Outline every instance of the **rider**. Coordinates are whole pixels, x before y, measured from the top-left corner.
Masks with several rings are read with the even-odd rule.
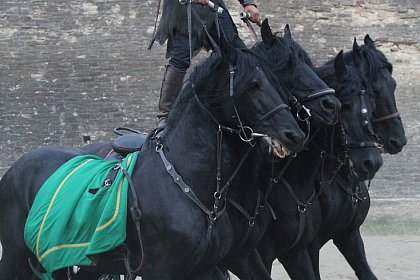
[[[167,40],[167,50],[166,57],[170,58],[165,70],[160,93],[157,129],[159,131],[163,130],[166,124],[166,119],[170,108],[181,90],[184,77],[191,64],[190,57],[190,44],[189,35],[191,35],[191,51],[195,54],[208,43],[205,39],[206,35],[203,27],[203,22],[209,28],[209,32],[214,39],[218,31],[214,20],[215,18],[214,13],[207,5],[209,0],[193,0],[193,3],[198,5],[192,5],[191,22],[191,27],[188,29],[188,20],[187,5],[180,4],[178,0],[164,0],[162,17],[160,21],[159,26],[152,42],[156,40],[162,45]],[[238,33],[230,15],[227,10],[223,0],[213,0],[213,2],[225,10],[219,16],[219,20],[221,28],[229,41],[236,47],[245,47],[244,42],[238,37]],[[261,21],[261,16],[253,0],[238,0],[243,7],[245,12],[251,15],[250,21],[257,23]],[[197,14],[202,22],[196,19],[195,14]]]

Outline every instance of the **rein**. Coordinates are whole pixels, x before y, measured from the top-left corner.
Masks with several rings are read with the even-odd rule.
[[[397,118],[401,117],[400,111],[399,113],[398,111],[393,113],[392,113],[388,115],[386,115],[382,117],[377,118],[372,120],[373,123],[379,123],[390,119]]]
[[[366,200],[368,197],[367,192],[368,194],[368,187],[365,186],[366,191],[364,193],[361,189],[361,183],[359,182],[356,183],[356,187],[350,191],[346,187],[347,184],[341,176],[337,175],[334,179],[345,194],[346,193],[351,199],[351,201],[353,206],[357,206],[358,202],[362,202]]]

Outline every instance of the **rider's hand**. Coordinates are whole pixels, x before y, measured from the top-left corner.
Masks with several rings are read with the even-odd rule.
[[[209,4],[207,3],[210,1],[206,0],[193,0],[192,3],[199,5],[205,6]]]
[[[250,14],[251,16],[250,21],[251,21],[260,25],[262,21],[261,15],[259,11],[256,6],[252,5],[248,5],[244,7],[244,10],[245,12]]]

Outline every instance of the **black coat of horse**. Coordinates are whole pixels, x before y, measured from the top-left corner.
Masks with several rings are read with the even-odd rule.
[[[258,58],[247,50],[235,50],[222,43],[222,52],[217,52],[195,69],[188,84],[181,93],[169,115],[165,133],[158,139],[149,138],[143,147],[132,176],[133,185],[141,213],[141,243],[137,238],[138,234],[132,221],[127,224],[127,239],[125,245],[134,256],[134,260],[141,260],[141,269],[131,274],[140,275],[144,279],[214,279],[219,271],[214,267],[228,254],[234,239],[232,226],[224,209],[227,188],[219,189],[235,171],[250,143],[241,140],[244,136],[241,131],[248,126],[281,142],[282,146],[296,153],[302,149],[305,138],[274,85],[276,80]],[[73,157],[84,153],[78,149],[58,147],[42,147],[23,156],[6,172],[0,183],[0,238],[3,245],[3,256],[0,263],[0,279],[29,279],[31,274],[27,261],[28,257],[33,257],[24,244],[23,235],[24,224],[34,198],[45,180],[60,166]],[[117,254],[102,258],[96,270],[107,273],[125,274],[127,255],[119,255],[117,250]],[[236,176],[248,176],[239,170]]]
[[[365,87],[361,76],[346,70],[341,54],[336,58],[334,79],[338,82],[328,84],[334,88],[340,101],[352,100],[352,106],[344,109],[340,113],[340,123],[331,128],[321,130],[315,137],[304,151],[298,154],[296,159],[287,162],[263,168],[272,175],[269,184],[280,185],[273,188],[273,192],[269,200],[277,217],[276,221],[270,225],[265,236],[258,246],[258,250],[267,268],[271,269],[272,262],[276,257],[283,264],[292,279],[315,279],[315,276],[308,247],[316,235],[321,223],[321,209],[315,191],[315,180],[322,162],[321,155],[325,153],[325,143],[329,143],[330,147],[339,147],[345,144],[342,138],[344,134],[347,141],[365,141],[367,132],[359,122],[354,123],[354,117],[345,113],[350,109],[355,110],[360,114],[361,100],[358,93]],[[359,173],[367,172],[371,174],[377,170],[382,162],[377,151],[372,149],[373,154],[369,153],[355,153],[348,155],[352,160],[352,168]],[[246,261],[249,269],[243,274],[252,274],[257,275],[258,267],[255,263]],[[335,142],[329,142],[331,138]]]
[[[308,111],[301,106],[300,101],[307,106],[318,122],[325,124],[330,124],[336,122],[339,102],[335,97],[332,90],[316,75],[314,71],[298,53],[298,49],[293,47],[293,40],[288,26],[285,27],[285,37],[280,37],[273,34],[267,20],[262,23],[261,29],[263,41],[259,43],[252,49],[267,65],[274,73],[286,90],[290,90],[293,92],[283,97],[293,101],[292,107],[301,120],[309,117]],[[263,235],[268,224],[273,218],[269,206],[265,206],[268,193],[259,188],[261,179],[259,175],[262,161],[266,161],[267,145],[257,145],[250,153],[251,161],[246,161],[240,169],[247,170],[249,175],[240,177],[234,180],[228,195],[229,202],[227,210],[234,232],[235,239],[229,254],[219,265],[224,268],[228,268],[233,271],[239,271],[236,260],[246,254],[250,254],[251,258],[255,255],[253,250]],[[90,145],[83,149],[95,154],[98,147]],[[103,157],[110,151],[110,145],[106,145],[101,151]],[[270,279],[268,272],[260,273],[257,278],[261,279],[265,278]],[[298,88],[294,84],[299,84]]]
[[[272,279],[260,259],[255,247],[263,236],[268,225],[273,219],[272,207],[266,202],[271,193],[270,189],[262,183],[271,178],[263,168],[272,161],[265,156],[261,156],[263,147],[257,146],[252,152],[252,161],[247,163],[246,169],[251,171],[253,176],[238,178],[232,187],[241,191],[228,194],[228,214],[235,230],[235,237],[234,244],[229,254],[218,266],[228,269],[242,279]],[[298,118],[306,125],[311,113],[316,122],[323,125],[329,125],[336,122],[340,105],[338,100],[334,95],[334,90],[330,88],[315,73],[313,68],[307,64],[307,59],[299,54],[300,49],[296,47],[287,24],[284,30],[284,37],[273,34],[266,19],[261,27],[262,42],[256,44],[252,49],[269,67],[284,86],[294,94],[288,97],[298,108],[294,108]],[[241,273],[248,264],[259,263],[259,270],[253,274]],[[246,259],[248,263],[244,263],[241,259]],[[311,111],[306,111],[307,107]]]
[[[360,228],[368,214],[370,203],[368,188],[362,179],[372,179],[374,174],[368,174],[360,178],[345,168],[330,180],[319,196],[322,209],[323,217],[321,229],[311,246],[312,256],[318,279],[320,279],[319,264],[319,250],[325,243],[331,239],[346,259],[355,272],[358,279],[377,279],[368,264],[364,248],[363,240],[360,233]],[[395,80],[391,77],[392,66],[381,52],[377,50],[369,36],[365,36],[365,46],[358,47],[355,39],[353,46],[353,50],[345,55],[347,63],[362,68],[368,80],[367,85],[373,87],[374,94],[371,93],[370,99],[374,100],[375,106],[372,116],[373,124],[371,134],[384,145],[385,151],[392,153],[398,153],[406,143],[403,127],[396,106],[394,93],[395,89]]]

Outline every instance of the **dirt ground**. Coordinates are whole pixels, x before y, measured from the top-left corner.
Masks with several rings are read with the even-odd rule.
[[[367,256],[371,267],[378,279],[389,280],[414,280],[419,279],[420,265],[420,236],[400,235],[378,236],[371,236],[369,235],[364,237]],[[355,275],[342,256],[331,242],[324,246],[321,252],[321,271],[322,279],[331,280],[341,279],[340,280],[356,279]],[[273,266],[273,279],[290,279],[279,262],[275,262]],[[237,279],[235,276],[233,279]]]
[[[366,253],[370,266],[378,279],[389,280],[395,279],[404,280],[412,280],[419,279],[420,249],[420,236],[401,235],[379,236],[369,236],[364,236]],[[341,279],[339,280],[357,279],[353,271],[347,263],[344,258],[335,247],[331,241],[325,245],[321,251],[320,260],[320,268],[322,279],[331,280]],[[274,280],[281,279],[290,279],[280,263],[275,262],[273,266],[273,273],[272,277]]]
[[[384,280],[419,280],[420,268],[420,212],[418,211],[420,204],[418,200],[395,202],[377,200],[373,197],[369,214],[361,229],[362,235],[364,240],[366,253],[369,263],[373,271],[378,278]],[[320,255],[320,268],[322,279],[329,280],[342,280],[357,279],[353,271],[331,241],[322,248]],[[285,279],[290,279],[280,263],[276,262],[273,265],[273,272],[272,277],[274,280]],[[233,277],[231,278],[236,280],[239,278]]]

